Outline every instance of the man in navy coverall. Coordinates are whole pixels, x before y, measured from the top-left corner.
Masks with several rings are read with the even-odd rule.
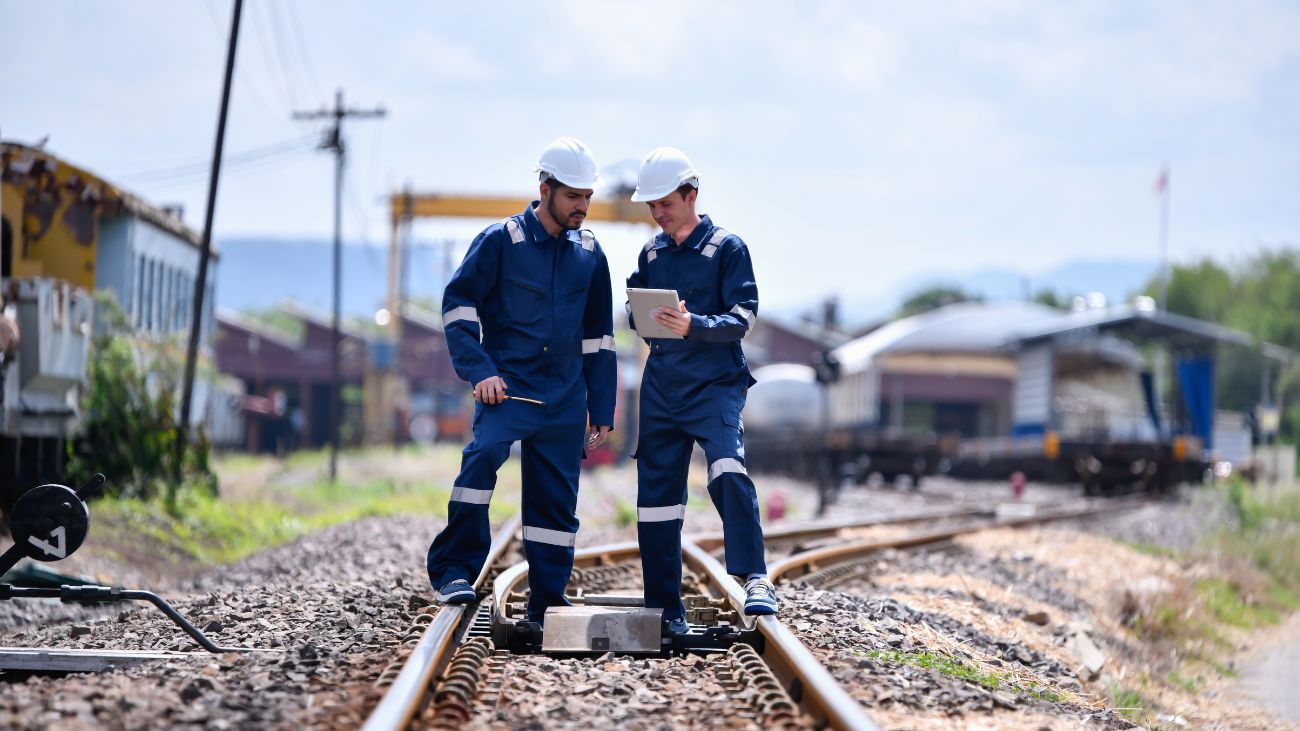
[[[471,583],[483,568],[491,541],[488,508],[498,471],[515,441],[522,441],[522,507],[524,551],[529,567],[528,619],[541,622],[548,607],[568,604],[564,596],[573,561],[578,520],[575,513],[580,465],[585,450],[602,444],[613,423],[616,389],[610,274],[605,255],[590,231],[579,229],[599,177],[591,152],[575,138],[558,138],[545,149],[538,164],[540,198],[522,212],[489,227],[477,237],[443,293],[444,334],[456,373],[474,386],[473,441],[464,449],[461,469],[450,497],[447,527],[436,536],[428,552],[427,569],[439,602],[468,603],[476,599]]]
[[[626,280],[629,288],[675,289],[681,299],[678,310],[659,308],[654,317],[683,339],[647,338],[650,350],[642,381],[638,446],[638,533],[643,565],[646,607],[661,608],[671,632],[687,631],[680,591],[682,569],[680,536],[687,500],[686,478],[693,446],[698,441],[708,462],[708,492],[723,521],[726,562],[729,573],[746,579],[746,614],[774,614],[777,608],[776,592],[767,577],[755,487],[745,468],[741,412],[753,382],[740,343],[756,321],[758,294],[748,249],[740,238],[714,225],[709,216],[695,213],[700,175],[682,151],[665,147],[650,152],[641,165],[633,201],[646,203],[663,232],[648,241],[639,256],[637,270]],[[635,330],[635,313],[628,309],[630,323]]]

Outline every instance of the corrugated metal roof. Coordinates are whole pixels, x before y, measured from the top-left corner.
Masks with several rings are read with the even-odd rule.
[[[1061,310],[1030,302],[1013,301],[989,303],[971,302],[958,303],[892,322],[833,351],[846,372],[852,372],[865,367],[878,355],[890,352],[981,352],[1001,349],[1018,333],[1060,318]]]
[[[1132,345],[1118,340],[1158,339],[1179,347],[1201,347],[1218,343],[1261,348],[1266,356],[1283,361],[1295,356],[1288,349],[1257,341],[1245,332],[1202,320],[1133,305],[1124,305],[1069,313],[1031,302],[965,302],[939,308],[919,315],[894,321],[833,351],[847,374],[866,368],[879,355],[892,352],[928,352],[933,353],[992,352],[1047,339],[1070,341],[1068,347],[1119,362],[1134,362],[1138,356]]]
[[[1249,347],[1256,345],[1256,340],[1247,333],[1210,322],[1154,309],[1128,304],[1064,314],[1054,320],[1024,329],[1018,335],[1018,342],[1030,342],[1041,339],[1066,337],[1094,332],[1119,331],[1130,337],[1165,339],[1180,344],[1199,344],[1224,343]]]

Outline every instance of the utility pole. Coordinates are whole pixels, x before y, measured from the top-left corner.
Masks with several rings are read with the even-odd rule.
[[[182,480],[184,456],[187,444],[198,343],[203,324],[203,316],[216,196],[224,144],[224,139],[243,0],[234,0],[233,10],[213,160],[211,167],[205,216],[187,345],[180,416],[176,429],[174,460],[173,488],[169,495],[173,497]]]
[[[1171,275],[1168,259],[1168,231],[1170,188],[1170,174],[1168,162],[1163,167],[1156,184],[1156,191],[1161,197],[1161,207],[1159,231],[1160,239],[1161,263],[1160,292],[1159,309],[1168,312],[1168,291]]]
[[[319,148],[333,151],[335,156],[334,227],[333,254],[333,295],[331,373],[330,422],[331,447],[329,465],[329,477],[332,483],[337,477],[337,456],[339,445],[339,423],[341,411],[341,395],[339,353],[340,338],[341,240],[341,193],[345,156],[345,147],[342,134],[342,123],[345,118],[383,118],[387,112],[381,107],[371,110],[345,108],[343,100],[343,93],[340,88],[337,92],[334,109],[323,108],[317,111],[293,113],[293,119],[306,121],[331,118],[335,121]]]

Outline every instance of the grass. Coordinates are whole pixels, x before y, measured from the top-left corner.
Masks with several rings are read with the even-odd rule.
[[[1137,552],[1144,554],[1162,558],[1178,558],[1178,552],[1171,548],[1154,544],[1138,542],[1131,542],[1123,541],[1122,543]]]
[[[299,505],[269,499],[225,500],[194,490],[183,492],[175,515],[169,514],[159,500],[109,499],[99,501],[94,505],[95,520],[110,525],[114,533],[135,536],[154,542],[166,550],[184,555],[204,563],[226,563],[286,542],[312,531],[366,517],[405,514],[444,515],[449,492],[444,489],[400,489],[390,481],[378,480],[364,484],[330,483],[323,481],[295,491]]]
[[[1281,589],[1283,593],[1273,592],[1276,597],[1300,595],[1300,495],[1293,493],[1279,495],[1251,490],[1239,481],[1233,481],[1226,491],[1226,499],[1233,509],[1236,519],[1233,523],[1223,527],[1213,538],[1212,548],[1216,553],[1245,560],[1270,578],[1274,587]],[[1294,609],[1295,601],[1289,602]]]
[[[1152,702],[1139,691],[1130,687],[1116,685],[1109,689],[1112,702],[1112,708],[1131,721],[1145,725],[1151,720],[1151,714]]]
[[[905,664],[926,669],[982,686],[991,690],[1003,690],[1035,699],[1058,703],[1063,700],[1062,696],[1048,688],[1041,687],[1036,684],[1022,685],[1007,674],[983,670],[973,664],[953,655],[924,651],[872,650],[867,652],[865,656],[896,664]]]
[[[1277,624],[1280,620],[1277,609],[1268,601],[1248,601],[1237,587],[1222,579],[1204,579],[1196,583],[1197,592],[1206,610],[1218,621],[1228,625],[1245,629],[1253,629],[1261,626]]]
[[[1171,650],[1172,667],[1163,677],[1166,684],[1192,694],[1202,692],[1209,676],[1236,677],[1236,673],[1228,664],[1228,658],[1237,648],[1239,633],[1278,624],[1286,614],[1300,607],[1300,494],[1263,490],[1235,478],[1216,489],[1230,516],[1220,528],[1208,534],[1202,545],[1186,557],[1161,547],[1129,544],[1134,550],[1180,561],[1189,557],[1214,567],[1214,576],[1195,579],[1176,580],[1172,590],[1155,598],[1127,596],[1120,614],[1139,638]],[[1154,718],[1151,702],[1133,687],[1117,686],[1110,688],[1114,707],[1135,723],[1150,723]]]
[[[616,497],[613,501],[613,514],[615,525],[622,528],[625,528],[636,524],[638,520],[637,508],[626,501]]]
[[[95,522],[107,525],[101,531],[144,545],[157,546],[160,552],[208,564],[229,562],[292,540],[312,531],[370,516],[410,515],[445,515],[449,489],[431,487],[428,483],[451,484],[434,474],[424,479],[401,481],[382,477],[333,481],[299,473],[300,481],[286,482],[276,479],[287,469],[323,466],[328,453],[321,450],[294,454],[283,460],[265,456],[230,455],[218,458],[216,467],[224,477],[234,480],[252,480],[248,487],[217,498],[192,485],[181,491],[176,511],[168,511],[162,501],[118,498],[100,499],[91,507]],[[494,519],[515,513],[517,506],[510,500],[495,500],[490,510]],[[105,543],[107,553],[120,555],[145,550],[128,543],[114,547]],[[267,465],[281,467],[269,480],[255,477],[258,470]]]

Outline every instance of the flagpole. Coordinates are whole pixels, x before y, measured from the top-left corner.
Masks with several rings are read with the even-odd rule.
[[[1162,170],[1160,179],[1161,209],[1159,228],[1162,274],[1161,275],[1160,298],[1159,302],[1161,310],[1168,312],[1168,289],[1170,277],[1170,271],[1168,257],[1168,231],[1170,184],[1169,166],[1166,162]]]

